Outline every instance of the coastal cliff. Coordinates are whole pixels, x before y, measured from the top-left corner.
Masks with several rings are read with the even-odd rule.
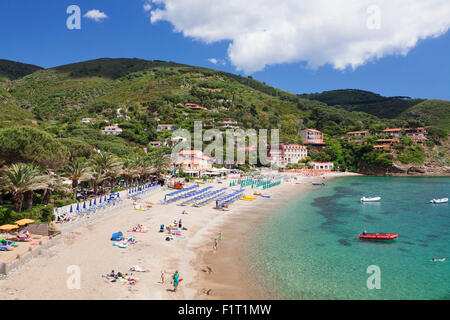
[[[450,164],[448,160],[450,156],[450,144],[448,139],[442,142],[442,145],[431,147],[423,146],[425,153],[425,157],[422,163],[404,163],[399,160],[398,153],[394,151],[392,154],[393,158],[392,165],[388,166],[369,166],[363,162],[359,163],[360,172],[367,175],[382,176],[450,176]]]

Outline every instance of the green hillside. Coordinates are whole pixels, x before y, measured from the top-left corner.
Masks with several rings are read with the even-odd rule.
[[[375,116],[379,118],[390,119],[404,119],[402,120],[412,119],[421,120],[426,126],[435,126],[448,132],[449,128],[450,114],[449,106],[450,102],[439,100],[411,99],[408,97],[384,97],[378,94],[362,90],[349,89],[345,90],[341,90],[325,91],[321,93],[307,94],[301,94],[299,97],[310,100],[323,102],[329,106],[335,106],[350,111],[357,111],[367,113]]]
[[[419,119],[424,122],[434,124],[435,126],[440,128],[448,133],[450,130],[450,101],[438,100],[426,100],[408,109],[401,114],[399,118],[406,119]]]
[[[21,124],[31,124],[34,118],[32,113],[19,106],[15,100],[4,88],[0,86],[0,128],[7,126]]]
[[[67,148],[71,158],[90,158],[98,149],[112,153],[122,158],[145,153],[151,141],[165,141],[171,136],[170,132],[156,132],[157,124],[174,124],[176,128],[182,128],[192,131],[195,120],[202,120],[206,128],[221,128],[220,121],[226,118],[234,118],[241,129],[279,129],[281,143],[301,143],[300,131],[305,128],[314,128],[323,131],[328,145],[325,152],[309,151],[313,160],[333,160],[342,169],[357,169],[360,159],[364,157],[365,162],[387,164],[390,158],[379,157],[379,151],[374,151],[372,147],[374,140],[360,149],[344,141],[346,131],[367,130],[376,133],[388,127],[426,126],[431,133],[430,142],[439,144],[448,131],[448,102],[418,101],[401,97],[387,98],[362,90],[339,90],[320,94],[296,95],[267,85],[252,78],[206,68],[190,66],[170,62],[133,59],[100,59],[36,71],[16,80],[0,82],[0,96],[4,102],[0,105],[0,128],[31,124],[52,137]],[[116,123],[124,130],[119,136],[103,135],[100,131],[109,123]],[[194,111],[184,107],[187,102],[201,105],[206,109]],[[92,124],[80,124],[82,118],[90,118],[96,121]],[[15,134],[7,131],[8,136]]]
[[[0,59],[0,79],[6,79],[13,80],[21,78],[38,70],[43,69],[38,66],[11,61],[5,60]]]

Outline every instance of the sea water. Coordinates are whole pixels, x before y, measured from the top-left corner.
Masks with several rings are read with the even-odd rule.
[[[450,196],[450,178],[370,177],[348,177],[330,180],[326,186],[317,186],[288,203],[272,215],[270,219],[256,232],[250,247],[250,267],[256,280],[271,297],[281,299],[450,299],[450,204],[430,204],[428,200]],[[399,233],[398,239],[391,242],[358,241],[358,235],[364,230],[370,233]],[[381,196],[380,203],[360,203],[360,197],[370,197]],[[431,258],[447,258],[446,262],[432,262]],[[374,268],[380,272],[373,273],[370,268]],[[379,283],[379,289],[372,286]]]

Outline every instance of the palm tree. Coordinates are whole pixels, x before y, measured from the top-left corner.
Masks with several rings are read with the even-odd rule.
[[[47,188],[46,187],[45,178],[41,175],[34,164],[17,163],[12,165],[2,172],[0,180],[0,189],[7,193],[11,194],[14,202],[14,210],[17,212],[21,212],[25,194],[27,194],[27,203],[30,209],[32,205],[33,191]]]
[[[106,177],[106,176],[101,167],[97,165],[92,165],[94,166],[89,167],[89,171],[86,173],[86,177],[87,181],[91,182],[93,186],[95,196],[98,192],[98,187],[105,181]]]
[[[122,170],[122,175],[125,179],[127,183],[127,186],[130,186],[134,178],[138,177],[139,173],[136,167],[136,163],[134,158],[128,158],[124,160]]]
[[[104,153],[100,152],[95,155],[90,162],[93,169],[95,166],[95,172],[97,172],[99,177],[102,176],[103,178],[102,182],[108,178],[110,178],[112,183],[115,184],[115,179],[119,176],[122,167],[122,163],[115,155],[108,153]]]
[[[48,175],[47,178],[46,183],[46,187],[42,196],[42,204],[48,204],[51,196],[52,192],[67,192],[69,188],[68,187],[67,185],[63,184],[63,180],[60,177],[52,175]]]
[[[153,172],[156,176],[160,177],[161,173],[161,172],[166,171],[170,169],[171,160],[169,155],[165,154],[163,150],[157,149],[157,150],[153,152],[149,155],[149,159]]]
[[[86,165],[85,161],[81,161],[80,159],[75,159],[65,167],[64,173],[72,182],[73,199],[76,199],[78,187],[79,183],[86,180],[87,178],[86,173],[87,175],[88,168]]]

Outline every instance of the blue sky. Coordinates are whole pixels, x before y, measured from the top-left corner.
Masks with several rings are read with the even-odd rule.
[[[231,40],[221,40],[210,44],[184,36],[180,33],[173,32],[174,26],[167,21],[150,22],[150,13],[143,10],[144,0],[60,0],[56,1],[16,0],[1,0],[0,5],[0,59],[5,59],[34,64],[47,68],[80,61],[105,57],[123,57],[172,61],[193,65],[213,68],[244,75],[244,71],[238,71],[226,55]],[[305,62],[284,63],[268,65],[261,71],[253,72],[253,77],[270,85],[295,93],[320,92],[326,90],[353,88],[372,91],[388,96],[408,96],[420,98],[450,99],[450,34],[447,32],[439,37],[422,40],[405,56],[397,55],[387,55],[380,59],[370,59],[363,65],[353,70],[349,68],[337,70],[329,64],[314,69],[307,67]],[[81,30],[70,30],[66,29],[67,7],[73,4],[79,5],[83,15],[90,10],[97,9],[107,14],[108,18],[98,22],[82,17]],[[225,65],[215,65],[208,61],[209,57],[226,61]]]

